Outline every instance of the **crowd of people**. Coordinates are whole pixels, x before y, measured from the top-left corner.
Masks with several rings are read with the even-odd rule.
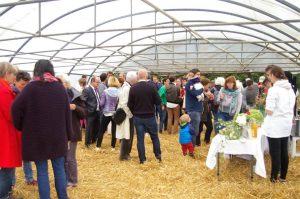
[[[271,182],[285,181],[288,168],[288,157],[287,144],[291,131],[294,114],[295,94],[293,87],[280,67],[272,65],[266,68],[266,79],[263,75],[256,84],[251,78],[242,83],[232,76],[226,78],[220,77],[213,80],[203,77],[198,69],[192,69],[183,77],[167,76],[161,82],[159,76],[151,76],[145,69],[121,73],[116,76],[111,72],[103,73],[99,76],[92,76],[88,85],[88,77],[84,76],[78,81],[78,85],[72,87],[70,77],[64,74],[55,75],[54,68],[51,62],[47,60],[39,60],[35,65],[32,80],[29,74],[8,63],[0,63],[0,198],[14,198],[11,192],[15,183],[15,168],[23,166],[26,183],[30,185],[38,184],[40,199],[50,199],[50,189],[48,173],[48,160],[51,161],[55,179],[55,186],[58,198],[67,199],[67,187],[76,187],[78,183],[76,153],[77,143],[82,140],[82,129],[86,129],[84,144],[87,149],[94,149],[96,153],[102,150],[102,142],[110,122],[111,124],[111,150],[115,152],[117,139],[121,141],[119,161],[130,161],[134,135],[136,135],[139,164],[145,164],[147,160],[145,153],[145,134],[149,135],[153,144],[153,152],[158,162],[162,162],[162,157],[159,133],[178,134],[183,155],[188,155],[195,159],[194,148],[201,145],[201,134],[205,127],[204,143],[209,145],[212,132],[218,133],[220,129],[219,120],[232,121],[236,113],[245,112],[251,108],[259,108],[266,113],[265,123],[272,162]],[[31,162],[35,163],[37,170],[37,182],[33,177],[32,173]]]

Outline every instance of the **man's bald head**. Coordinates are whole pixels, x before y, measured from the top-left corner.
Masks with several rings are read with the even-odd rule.
[[[147,80],[148,76],[148,74],[147,70],[143,69],[140,69],[138,72],[138,79],[141,80]]]

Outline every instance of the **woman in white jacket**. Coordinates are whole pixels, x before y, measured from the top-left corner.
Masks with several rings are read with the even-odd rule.
[[[269,89],[266,101],[266,113],[267,115],[264,122],[264,130],[268,139],[271,158],[272,165],[271,176],[270,180],[274,183],[277,182],[278,175],[280,170],[279,182],[285,182],[288,169],[289,158],[288,157],[288,140],[291,133],[294,114],[293,110],[295,103],[295,95],[291,85],[286,78],[283,71],[280,67],[274,65],[270,65],[265,69],[266,75],[273,84],[273,86]]]
[[[120,139],[121,141],[120,158],[120,160],[129,160],[130,158],[130,154],[132,146],[133,139],[134,133],[134,128],[132,116],[133,116],[127,105],[129,96],[129,93],[131,86],[137,82],[137,73],[132,71],[128,72],[126,78],[126,82],[124,73],[119,74],[119,81],[122,85],[119,89],[118,99],[119,99],[117,108],[121,108],[125,111],[126,115],[126,119],[119,125],[117,125],[116,130],[116,138]]]

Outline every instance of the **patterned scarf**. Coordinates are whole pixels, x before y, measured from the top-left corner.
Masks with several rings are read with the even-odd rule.
[[[231,110],[237,107],[238,99],[240,92],[240,90],[238,89],[235,90],[231,89],[221,89],[224,94],[232,97],[232,100],[230,106],[230,113],[233,111]]]
[[[38,76],[33,77],[33,80],[36,81],[52,82],[57,82],[58,80],[57,78],[50,74],[50,73],[47,72],[43,74],[43,78],[42,78]]]

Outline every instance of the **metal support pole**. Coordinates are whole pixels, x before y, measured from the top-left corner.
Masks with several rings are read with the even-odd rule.
[[[187,60],[187,34],[188,34],[186,29],[186,38],[185,51],[185,68],[187,68],[187,64],[186,66]]]
[[[130,31],[131,35],[131,43],[133,43],[133,29],[132,31],[133,27],[133,0],[130,0],[130,15],[131,27],[130,25],[131,29],[131,33]],[[133,55],[133,46],[131,46],[131,55]]]
[[[39,29],[38,34],[40,37],[41,33],[41,2],[39,2],[38,5],[38,9],[39,17],[38,15],[39,23]]]
[[[155,22],[155,30],[154,28],[155,34],[155,55],[156,65],[158,69],[159,61],[158,53],[157,42],[157,11],[155,11],[154,15],[155,13],[155,20],[154,18]]]
[[[95,0],[94,3],[94,32],[95,30],[94,35],[94,47],[98,46],[97,45],[97,41],[96,34],[97,34],[96,30],[97,22],[97,5],[96,7],[97,0]]]
[[[173,43],[175,39],[174,28],[174,24],[175,26],[174,22],[172,22],[173,26],[172,27],[172,41]],[[175,59],[174,55],[175,51],[174,48],[175,50],[174,45],[172,45],[172,51],[173,49],[172,58],[173,59],[172,63],[174,66],[174,57]]]
[[[220,154],[218,151],[217,156],[217,175],[219,178],[220,174]]]
[[[250,166],[250,173],[251,171],[250,176],[252,182],[253,180],[253,173],[254,173],[253,169],[254,163],[253,165],[254,161],[254,157],[255,156],[251,155]]]

